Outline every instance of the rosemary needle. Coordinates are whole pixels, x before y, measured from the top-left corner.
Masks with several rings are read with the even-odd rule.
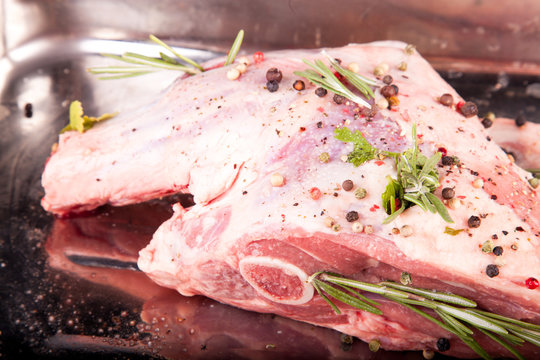
[[[226,66],[231,64],[233,63],[242,43],[244,35],[244,30],[240,30],[237,35],[229,51],[224,65]]]
[[[455,335],[480,356],[485,359],[491,359],[490,355],[474,338],[475,330],[485,334],[494,341],[498,343],[519,359],[524,359],[514,347],[526,342],[540,347],[540,326],[533,324],[476,309],[476,303],[464,297],[432,290],[416,288],[387,281],[376,284],[363,282],[346,278],[333,273],[323,272],[318,272],[309,277],[308,281],[331,307],[338,313],[340,313],[338,306],[333,303],[331,299],[339,301],[361,310],[365,310],[375,313],[374,309],[378,310],[372,299],[366,304],[366,297],[354,291],[347,293],[337,289],[333,285],[357,289],[380,296],[406,307]],[[439,319],[422,310],[422,308],[430,309],[437,315]]]
[[[150,35],[149,39],[171,53],[175,57],[167,55],[163,52],[159,53],[160,57],[158,58],[131,52],[126,52],[121,55],[107,54],[100,55],[129,64],[124,66],[114,66],[94,67],[87,69],[90,73],[98,75],[106,75],[98,77],[101,79],[118,79],[132,77],[152,73],[157,71],[168,70],[183,72],[190,75],[195,75],[204,71],[204,67],[195,61],[183,55],[154,35]],[[232,63],[241,46],[244,35],[244,31],[240,30],[234,41],[232,46],[228,53],[226,64],[227,65]]]

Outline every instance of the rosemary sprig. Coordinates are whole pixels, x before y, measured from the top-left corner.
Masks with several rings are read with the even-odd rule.
[[[376,302],[353,290],[355,289],[381,296],[404,306],[436,324],[447,331],[454,334],[480,356],[485,359],[491,359],[490,355],[478,343],[474,338],[475,331],[483,333],[504,347],[518,359],[525,359],[515,348],[527,342],[540,347],[540,326],[477,309],[474,301],[457,295],[409,286],[387,281],[376,284],[363,282],[346,278],[332,273],[324,272],[316,272],[308,280],[316,290],[330,305],[336,313],[340,313],[339,308],[331,299],[347,304],[358,309],[368,311],[375,314],[382,314]],[[431,315],[421,308],[432,310],[437,317]]]
[[[388,185],[382,195],[382,204],[388,215],[383,224],[389,223],[399,216],[406,209],[416,204],[425,211],[436,212],[447,222],[453,222],[444,204],[433,192],[439,187],[439,176],[436,166],[441,158],[441,153],[437,152],[429,158],[420,153],[417,143],[416,130],[416,124],[413,124],[412,132],[413,136],[413,147],[401,153],[396,153],[377,149],[368,142],[359,130],[352,132],[348,127],[339,127],[334,130],[334,137],[340,141],[353,143],[354,147],[347,157],[347,161],[358,166],[381,155],[395,159],[397,171],[397,179],[387,176]]]
[[[437,152],[429,158],[420,153],[418,149],[416,131],[416,124],[413,124],[412,132],[413,140],[413,144],[412,148],[407,150],[396,157],[397,177],[396,181],[388,176],[388,184],[385,191],[382,196],[383,206],[390,216],[383,222],[385,224],[391,222],[402,212],[410,206],[417,205],[425,211],[429,211],[433,213],[437,213],[447,222],[451,223],[453,222],[446,208],[440,199],[432,193],[439,187],[439,176],[436,166],[441,158],[441,153]],[[400,200],[400,208],[396,209],[396,199]]]
[[[119,79],[143,75],[164,70],[169,70],[183,72],[191,75],[195,75],[204,71],[203,67],[195,61],[181,54],[154,35],[150,35],[149,39],[171,53],[174,57],[161,52],[159,58],[151,57],[144,55],[131,52],[126,52],[119,56],[111,54],[102,54],[102,56],[114,59],[129,64],[122,66],[115,66],[93,67],[88,69],[90,73],[98,75],[107,75],[105,76],[100,76],[99,79]],[[230,50],[229,50],[225,65],[232,64],[241,46],[244,34],[244,30],[240,30],[236,37]]]
[[[340,95],[360,105],[371,108],[371,105],[363,98],[355,94],[335,76],[331,69],[320,60],[316,59],[313,63],[303,58],[303,62],[311,68],[304,71],[295,71],[294,74],[298,76],[303,77],[315,84],[338,95]],[[340,66],[334,59],[325,54],[333,68],[346,79],[367,98],[373,97],[373,93],[369,85],[374,85],[375,81],[361,76]]]

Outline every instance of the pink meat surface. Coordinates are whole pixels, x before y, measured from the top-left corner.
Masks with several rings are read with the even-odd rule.
[[[496,143],[513,156],[517,164],[523,168],[528,169],[534,169],[540,167],[540,124],[531,122],[527,122],[522,126],[517,126],[514,119],[502,118],[497,118],[491,127],[487,129],[488,133]]]
[[[285,51],[265,54],[265,62],[251,65],[237,81],[226,80],[227,67],[177,81],[160,100],[137,113],[122,116],[99,125],[84,134],[72,132],[61,135],[58,151],[51,156],[42,179],[46,192],[43,205],[48,210],[61,214],[109,203],[125,204],[185,189],[193,194],[196,205],[187,210],[176,204],[174,216],[158,229],[149,245],[140,252],[139,267],[158,283],[187,295],[201,294],[248,310],[272,313],[339,330],[367,341],[376,339],[387,349],[434,349],[438,337],[451,338],[450,354],[467,357],[473,353],[451,335],[412,312],[393,303],[382,301],[383,316],[375,315],[344,307],[341,315],[336,315],[306,280],[316,271],[332,271],[363,281],[398,280],[402,271],[410,272],[415,286],[446,290],[472,298],[484,309],[534,322],[540,322],[540,289],[530,290],[524,285],[528,277],[540,278],[539,228],[540,212],[536,193],[526,181],[529,174],[510,161],[500,147],[486,139],[487,134],[477,117],[466,118],[451,107],[442,106],[437,99],[446,92],[462,100],[419,54],[407,55],[402,42],[384,42],[326,50],[331,56],[341,59],[344,65],[357,62],[361,74],[369,76],[377,64],[386,63],[399,91],[399,105],[366,118],[354,103],[335,104],[331,94],[319,98],[307,80],[305,91],[293,90],[294,71],[306,69],[301,59],[325,58],[319,51]],[[465,230],[454,236],[444,233],[447,223],[439,216],[412,206],[390,224],[381,224],[387,216],[380,202],[389,176],[397,176],[393,159],[371,160],[358,167],[343,161],[353,146],[334,139],[334,130],[341,126],[361,130],[369,142],[381,149],[401,152],[412,145],[412,125],[416,122],[421,151],[428,157],[441,148],[460,159],[461,166],[439,166],[442,186],[454,188],[459,202],[448,210],[455,223],[450,227]],[[284,74],[278,91],[271,93],[265,89],[265,72],[275,66]],[[360,223],[372,226],[373,232],[354,233],[345,215],[352,210],[358,211]],[[367,196],[360,200],[340,186],[347,178],[367,190]],[[489,239],[505,250],[502,256],[481,252],[481,245]],[[500,274],[492,279],[486,275],[486,265],[497,264]],[[283,186],[272,186],[270,178],[277,172],[285,178]],[[482,218],[479,228],[468,228],[468,218],[473,215]],[[325,218],[332,217],[341,228],[337,232],[325,225]],[[406,225],[413,229],[409,237],[394,231]],[[323,194],[316,201],[309,195],[314,186]],[[319,155],[326,151],[330,157],[329,163],[320,162]],[[409,65],[405,73],[396,68],[403,60]],[[504,351],[492,344],[489,350],[500,355]],[[382,96],[376,89],[376,101]]]

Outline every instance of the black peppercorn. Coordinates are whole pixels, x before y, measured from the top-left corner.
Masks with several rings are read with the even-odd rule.
[[[282,72],[278,69],[274,67],[275,68],[271,68],[267,71],[266,76],[267,81],[271,81],[276,80],[274,81],[280,82],[282,79]]]
[[[327,95],[327,90],[325,88],[319,87],[317,89],[316,87],[315,94],[319,97],[323,97]]]
[[[453,103],[453,96],[450,94],[446,93],[442,95],[441,95],[439,99],[439,101],[442,105],[447,106],[451,106]]]
[[[478,114],[478,109],[475,103],[471,102],[465,102],[460,109],[461,113],[467,118],[472,117]]]
[[[272,81],[268,81],[266,85],[268,91],[271,92],[275,92],[277,91],[279,87],[279,83],[275,80],[270,80]]]
[[[305,89],[305,85],[303,81],[301,80],[296,80],[293,85],[293,88],[298,91],[301,91]]]
[[[487,265],[486,270],[486,274],[491,278],[495,277],[499,275],[499,270],[498,266],[494,264],[489,264],[491,265]]]
[[[393,80],[392,76],[388,75],[385,75],[382,80],[384,84],[389,85],[393,82]]]
[[[519,115],[515,120],[515,125],[519,127],[524,126],[527,121],[525,117],[523,115]]]
[[[490,128],[492,126],[493,122],[492,120],[488,118],[484,118],[481,122],[485,129],[486,128]]]
[[[436,344],[437,348],[440,352],[444,352],[449,350],[450,348],[450,341],[446,338],[439,338]]]
[[[318,121],[320,122],[317,122],[316,126],[318,127],[316,128],[322,128],[323,126],[323,125],[322,121]]]
[[[382,87],[380,91],[382,96],[383,95],[386,98],[388,98],[396,95],[397,94],[396,90],[393,85],[387,85],[383,87]]]
[[[455,196],[455,192],[454,189],[447,187],[442,190],[442,196],[443,198],[448,200],[453,198]]]
[[[477,216],[473,216],[475,215],[471,216],[470,217],[468,220],[468,226],[471,228],[477,228],[479,227],[481,223],[481,219]]]
[[[354,184],[352,180],[345,180],[344,182],[343,180],[342,186],[343,190],[348,191],[352,190],[354,186]]]
[[[333,98],[333,101],[337,104],[341,104],[345,102],[346,98],[343,96],[336,94],[335,94]]]
[[[494,255],[499,256],[501,256],[502,255],[504,250],[503,249],[501,246],[495,246],[492,251]]]
[[[393,84],[389,85],[394,88],[395,91],[395,95],[398,95],[399,91],[399,89],[397,85]]]
[[[357,211],[349,211],[346,215],[346,220],[349,222],[353,222],[359,219],[359,216]]]
[[[24,107],[24,111],[25,117],[30,118],[33,116],[33,105],[30,103],[26,103]]]
[[[451,156],[443,156],[441,160],[442,164],[446,166],[450,166],[454,164],[454,158]]]

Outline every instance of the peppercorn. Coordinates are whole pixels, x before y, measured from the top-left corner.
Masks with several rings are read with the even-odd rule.
[[[391,85],[387,85],[383,87],[382,87],[380,91],[383,96],[387,98],[394,96],[397,94],[395,87]]]
[[[453,198],[455,196],[455,192],[454,189],[447,187],[442,190],[442,196],[443,198],[448,200]]]
[[[413,233],[413,228],[409,225],[405,225],[401,227],[400,232],[402,236],[407,237],[411,236]]]
[[[442,95],[441,95],[439,99],[439,101],[442,105],[447,106],[451,106],[453,103],[453,96],[450,94],[446,93]]]
[[[481,121],[481,122],[485,129],[489,128],[493,125],[493,121],[490,119],[486,117]]]
[[[446,166],[450,166],[454,164],[454,158],[451,156],[443,156],[441,160],[442,164]]]
[[[380,348],[380,344],[379,340],[375,339],[374,339],[369,342],[368,347],[371,352],[377,352]]]
[[[474,116],[478,114],[478,109],[475,103],[468,101],[470,102],[466,102],[461,106],[460,111],[465,117],[469,118]]]
[[[397,85],[393,84],[389,85],[394,88],[395,94],[396,95],[398,95],[399,91],[399,89]]]
[[[378,100],[377,100],[376,104],[379,109],[387,109],[389,107],[389,103],[387,99],[383,97],[382,97]]]
[[[25,117],[30,118],[33,116],[33,105],[30,103],[26,103],[24,107],[24,111]]]
[[[269,69],[268,69],[266,74],[266,78],[268,81],[272,81],[274,80],[278,82],[280,82],[282,79],[282,72],[278,69],[274,67]]]
[[[359,219],[359,215],[357,211],[348,211],[346,215],[346,220],[349,222],[353,222]]]
[[[504,250],[503,249],[501,246],[495,246],[492,251],[494,255],[499,256],[501,256],[502,255]]]
[[[229,80],[234,80],[238,79],[240,75],[240,71],[237,69],[233,68],[229,70],[226,75]]]
[[[473,216],[475,215],[471,216],[470,217],[468,220],[468,226],[471,228],[477,228],[479,227],[481,223],[481,219],[477,216]]]
[[[315,94],[319,97],[323,97],[327,95],[327,90],[325,88],[319,87],[315,89]]]
[[[398,98],[396,97],[398,96],[393,96],[388,98],[389,105],[390,107],[394,106],[398,106],[399,104],[400,103]]]
[[[382,80],[384,84],[389,85],[393,82],[393,79],[391,75],[385,75]]]
[[[356,199],[362,199],[366,197],[367,193],[366,189],[362,188],[358,188],[355,192],[354,194]]]
[[[406,71],[408,67],[408,63],[403,61],[398,64],[397,68],[402,71]]]
[[[309,194],[310,192],[310,196],[313,200],[317,200],[321,198],[322,194],[322,192],[316,187],[314,187],[310,189]]]
[[[298,91],[301,91],[305,89],[305,85],[303,81],[301,80],[296,80],[293,85],[293,88]]]
[[[337,104],[341,104],[345,102],[346,98],[343,96],[336,94],[333,97],[333,101]]]
[[[422,353],[424,359],[429,360],[433,359],[435,355],[435,352],[431,350],[425,349]]]
[[[264,54],[262,52],[258,51],[253,54],[253,58],[255,63],[262,63],[260,62],[264,61]]]
[[[522,115],[518,115],[520,116],[516,117],[515,122],[516,126],[520,127],[525,125],[527,121],[527,119]]]
[[[330,156],[328,152],[324,152],[319,155],[319,160],[323,163],[328,163],[330,159]]]
[[[539,282],[536,278],[532,277],[529,277],[525,282],[525,283],[528,288],[529,289],[533,290],[539,287]]]
[[[493,264],[489,264],[486,268],[486,274],[491,278],[495,277],[499,275],[499,269],[497,265]]]
[[[285,181],[284,177],[280,174],[279,173],[275,173],[271,175],[270,181],[272,186],[276,187],[280,187],[284,185]]]
[[[354,186],[354,184],[352,180],[346,179],[348,180],[343,181],[342,186],[343,190],[348,191],[352,190]]]
[[[436,344],[437,348],[440,352],[444,352],[449,350],[450,348],[450,343],[449,339],[445,338],[439,338]]]
[[[279,83],[275,80],[270,80],[272,81],[268,81],[266,85],[268,91],[271,92],[275,92],[277,91],[279,87]]]

